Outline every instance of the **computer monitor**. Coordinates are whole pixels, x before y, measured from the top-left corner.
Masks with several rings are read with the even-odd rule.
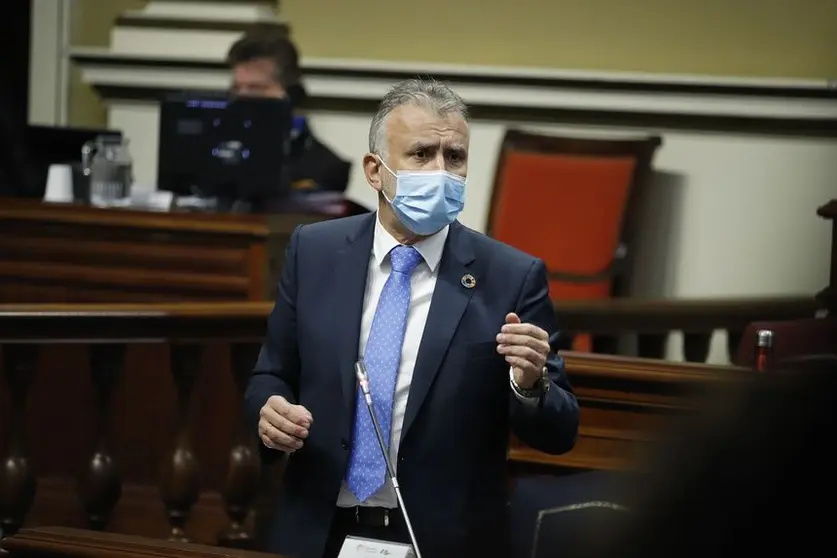
[[[164,100],[161,105],[158,160],[158,189],[171,191],[180,196],[197,196],[249,201],[283,198],[290,192],[290,181],[285,172],[285,163],[290,151],[290,133],[292,125],[292,115],[289,103],[281,99],[243,98],[228,99],[223,97],[204,94],[196,95],[182,93]]]

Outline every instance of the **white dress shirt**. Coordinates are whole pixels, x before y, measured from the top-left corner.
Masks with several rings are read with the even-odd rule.
[[[440,262],[449,230],[448,225],[437,233],[412,245],[423,258],[411,275],[410,307],[408,313],[400,363],[397,373],[393,405],[389,449],[390,459],[397,473],[397,457],[410,386],[422,336],[427,319],[438,275]],[[364,298],[359,339],[359,360],[363,357],[380,296],[391,270],[389,252],[400,243],[386,231],[377,216]],[[388,477],[385,485],[365,502],[361,502],[349,491],[345,478],[342,484],[337,503],[339,507],[363,506],[393,508],[397,507],[397,499]],[[536,402],[538,398],[520,398],[523,402]]]

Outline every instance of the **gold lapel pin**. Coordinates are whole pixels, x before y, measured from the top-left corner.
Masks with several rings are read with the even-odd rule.
[[[467,274],[462,276],[461,281],[462,286],[468,289],[472,289],[476,286],[476,281],[475,277],[469,274]]]

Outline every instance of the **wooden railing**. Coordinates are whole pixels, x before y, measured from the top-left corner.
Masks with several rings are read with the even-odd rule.
[[[239,404],[263,334],[268,305],[216,303],[159,305],[4,306],[0,312],[0,342],[2,346],[5,393],[0,392],[6,416],[0,434],[0,447],[6,447],[0,479],[0,517],[5,534],[17,531],[28,511],[35,524],[81,526],[101,530],[114,520],[118,531],[187,540],[247,546],[250,538],[246,524],[259,483],[259,464],[251,439],[240,417]],[[199,523],[203,530],[189,538],[185,525],[196,504],[202,504],[209,516]],[[112,515],[119,500],[133,508],[126,517]],[[143,508],[155,508],[162,502],[160,513]]]
[[[605,342],[600,344],[597,352],[616,353],[615,338],[626,333],[637,333],[637,353],[640,357],[659,359],[665,358],[666,343],[671,333],[678,331],[683,334],[683,356],[687,362],[706,363],[712,336],[716,331],[726,331],[728,360],[733,363],[743,332],[747,325],[755,321],[779,321],[814,317],[822,305],[812,296],[795,297],[647,300],[630,298],[583,301],[561,301],[555,303],[557,321],[562,331],[570,334],[579,333],[597,333]]]
[[[259,498],[271,495],[265,479],[275,479],[277,473],[260,471],[254,437],[239,416],[242,392],[262,338],[271,303],[158,304],[154,305],[0,305],[0,349],[3,359],[0,391],[0,514],[4,534],[12,534],[23,526],[61,525],[175,540],[253,548],[258,537],[255,518]],[[582,405],[581,430],[576,448],[565,456],[549,457],[513,442],[509,456],[516,475],[538,466],[574,469],[615,469],[631,466],[637,454],[655,441],[655,435],[671,416],[693,406],[697,396],[750,373],[737,368],[590,354],[566,353],[567,370]]]

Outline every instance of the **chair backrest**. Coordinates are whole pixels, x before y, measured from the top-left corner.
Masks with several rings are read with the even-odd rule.
[[[774,366],[779,366],[784,362],[799,357],[808,355],[831,354],[837,353],[837,315],[823,318],[815,318],[796,320],[756,322],[750,324],[744,329],[735,359],[735,365],[746,367],[755,367],[755,340],[758,331],[763,329],[773,331],[772,360]]]
[[[505,134],[497,167],[487,230],[488,234],[544,260],[550,273],[550,294],[553,299],[597,299],[610,297],[614,278],[622,272],[624,248],[630,241],[630,228],[627,224],[631,213],[634,188],[649,174],[653,154],[661,144],[659,136],[636,139],[595,139],[546,136],[511,130]]]
[[[531,558],[551,558],[562,554],[561,549],[578,543],[578,534],[583,533],[589,528],[602,527],[612,524],[604,516],[616,513],[626,513],[630,511],[627,507],[614,502],[606,501],[588,501],[538,511],[536,522],[531,553]],[[569,551],[575,553],[575,548]]]
[[[637,478],[631,473],[623,471],[589,471],[580,473],[563,475],[528,475],[515,478],[513,485],[509,519],[514,555],[523,558],[547,556],[571,556],[571,548],[584,542],[582,535],[594,524],[607,525],[612,514],[628,512],[625,502],[629,487],[637,483]]]

